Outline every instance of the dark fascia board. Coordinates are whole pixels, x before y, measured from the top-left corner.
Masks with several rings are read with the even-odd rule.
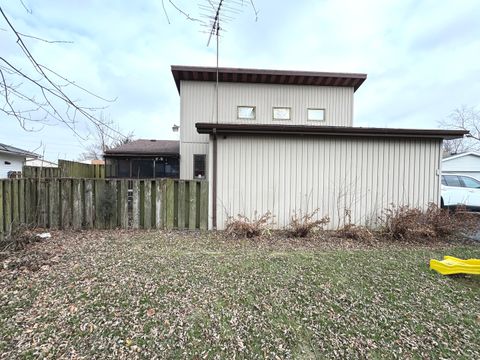
[[[179,153],[154,153],[156,154],[148,153],[104,153],[104,157],[106,158],[115,157],[119,157],[140,158],[145,158],[164,157],[179,157]]]
[[[198,133],[203,134],[248,135],[281,135],[304,136],[329,136],[352,137],[372,137],[395,138],[427,138],[444,139],[448,140],[452,139],[461,138],[470,132],[462,130],[419,129],[378,128],[364,127],[317,126],[291,125],[261,124],[228,124],[222,123],[218,124],[212,123],[195,123]]]
[[[314,72],[310,71],[276,70],[262,69],[231,68],[218,67],[219,78],[219,82],[252,83],[295,85],[328,86],[349,87],[353,87],[355,92],[359,88],[366,79],[368,75],[361,73]],[[207,67],[172,65],[171,69],[177,88],[180,94],[180,80],[197,81],[208,81],[212,82],[216,81],[217,68],[213,67]]]
[[[0,153],[3,153],[15,156],[30,158],[40,158],[41,156],[35,153],[21,150],[6,150],[2,148],[0,148]]]

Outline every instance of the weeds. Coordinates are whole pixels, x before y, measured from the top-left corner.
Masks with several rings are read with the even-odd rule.
[[[364,241],[370,241],[374,239],[374,235],[367,227],[348,223],[341,228],[336,231],[336,235],[339,237],[355,240]]]
[[[320,230],[331,221],[327,215],[319,219],[315,219],[318,213],[319,208],[311,213],[299,214],[296,213],[292,216],[291,221],[287,230],[288,234],[294,237],[306,237],[312,232]]]
[[[0,243],[0,251],[11,250],[19,250],[25,248],[28,244],[39,240],[38,238],[32,230],[30,226],[24,225],[14,225],[9,233],[6,234],[4,239]]]
[[[230,217],[228,218],[225,230],[227,234],[236,237],[244,237],[251,238],[256,237],[263,234],[268,231],[268,225],[272,223],[273,216],[269,210],[268,212],[257,218],[257,213],[255,213],[255,217],[251,219],[243,215],[238,214],[237,217]]]
[[[384,218],[381,219],[382,223],[381,233],[386,236],[392,239],[414,240],[417,239],[436,239],[442,237],[446,237],[466,231],[473,230],[478,224],[474,216],[467,213],[459,209],[454,212],[440,208],[432,202],[425,211],[415,208],[411,208],[407,206],[393,206],[384,211]]]

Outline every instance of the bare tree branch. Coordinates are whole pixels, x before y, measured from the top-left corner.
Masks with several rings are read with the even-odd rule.
[[[469,131],[470,133],[466,138],[444,141],[444,151],[451,153],[457,153],[469,151],[480,151],[480,112],[473,107],[462,105],[461,107],[454,109],[450,115],[446,119],[439,121],[440,126],[444,128],[451,128]]]
[[[30,74],[8,60],[4,56],[0,56],[0,94],[4,104],[0,104],[0,111],[17,119],[23,129],[29,130],[27,124],[31,122],[51,125],[60,123],[66,126],[76,135],[82,139],[81,135],[77,130],[77,120],[78,116],[95,126],[109,127],[109,124],[102,124],[102,119],[97,118],[96,112],[105,108],[105,106],[81,106],[79,101],[72,98],[65,92],[65,88],[70,86],[103,102],[111,102],[116,100],[109,100],[96,94],[77,84],[37,61],[22,38],[30,38],[49,43],[69,43],[65,41],[51,41],[36,36],[28,35],[18,31],[0,5],[0,14],[11,32],[15,35],[16,42],[25,56],[29,61],[38,77]],[[116,128],[110,128],[108,134],[122,136]],[[37,97],[31,93],[40,95],[40,99],[35,98]],[[28,8],[22,3],[29,13]]]
[[[102,159],[105,151],[109,149],[113,148],[132,141],[134,136],[133,132],[130,132],[126,135],[117,135],[121,133],[116,123],[112,119],[101,114],[100,116],[101,120],[101,124],[96,125],[90,133],[90,142],[84,145],[85,151],[80,156],[80,160],[91,160]],[[117,129],[116,133],[111,132],[111,128]]]
[[[26,34],[19,32],[18,33],[19,35],[23,37],[31,38],[37,40],[48,43],[63,43],[72,44],[73,42],[73,41],[55,40],[49,40],[35,36]]]

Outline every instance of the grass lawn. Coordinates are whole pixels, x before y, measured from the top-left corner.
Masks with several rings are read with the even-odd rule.
[[[441,245],[428,247],[398,246],[365,246],[339,240],[335,243],[318,240],[303,241],[280,239],[255,241],[223,239],[213,233],[149,232],[93,232],[59,233],[51,239],[34,245],[26,250],[2,260],[3,267],[0,271],[0,358],[126,358],[308,358],[354,357],[381,358],[480,358],[480,277],[444,277],[428,269],[428,259],[441,257],[446,254],[465,258],[480,257],[480,245]]]

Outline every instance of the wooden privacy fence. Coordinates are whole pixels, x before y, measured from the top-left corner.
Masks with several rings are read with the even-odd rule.
[[[67,177],[76,178],[105,178],[105,165],[91,164],[85,164],[73,161],[63,160],[58,160],[58,167],[42,167],[24,166],[22,172],[24,178],[63,178]]]
[[[16,179],[0,180],[0,238],[8,234],[17,226],[23,224],[48,228],[67,229],[111,229],[115,228],[130,229],[208,229],[208,182],[199,180],[174,180],[170,179],[154,180],[133,180],[127,179],[117,180],[53,178],[51,179]]]

